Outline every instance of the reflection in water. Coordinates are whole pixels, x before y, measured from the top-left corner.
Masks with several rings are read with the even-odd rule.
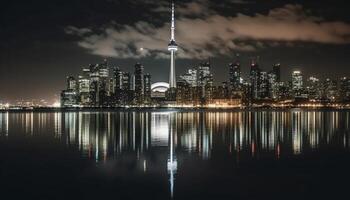
[[[213,148],[226,146],[226,148],[231,154],[244,151],[253,156],[261,152],[281,153],[281,147],[287,153],[299,154],[308,149],[317,149],[320,145],[335,144],[341,144],[345,147],[349,147],[349,112],[341,111],[292,111],[288,112],[272,111],[250,112],[245,112],[83,112],[51,113],[0,113],[0,132],[1,136],[11,137],[11,132],[15,134],[22,133],[29,135],[38,135],[53,134],[57,138],[63,141],[69,146],[78,147],[84,156],[101,161],[108,159],[113,159],[116,155],[132,151],[141,154],[151,148],[173,147],[170,153],[177,149],[192,154],[197,154],[203,159],[210,159]]]
[[[0,113],[0,135],[3,136],[8,136],[8,127],[9,129],[8,124],[9,124],[8,121],[9,115],[6,111],[6,113]]]
[[[150,154],[164,152],[168,157],[161,162],[166,165],[169,177],[169,184],[171,196],[173,195],[175,177],[178,169],[181,165],[181,159],[176,159],[181,155],[187,155],[196,156],[204,160],[208,160],[215,156],[213,150],[223,150],[228,154],[233,156],[238,160],[244,158],[257,158],[263,155],[271,155],[277,158],[294,154],[299,155],[306,151],[314,150],[330,145],[349,149],[349,111],[307,111],[293,110],[291,111],[270,111],[214,112],[85,112],[29,113],[0,113],[0,138],[9,138],[23,134],[27,136],[43,136],[51,135],[69,147],[79,149],[83,157],[95,160],[97,162],[105,162],[109,160],[115,160],[125,155],[134,155],[141,169],[145,173],[153,167],[155,161]]]
[[[167,132],[169,132],[169,156],[167,164],[167,167],[170,178],[169,177],[170,185],[170,189],[171,197],[173,197],[174,187],[174,177],[176,173],[177,169],[177,162],[174,149],[174,138],[176,134],[176,129],[173,128],[176,127],[176,117],[175,119],[171,119],[175,116],[168,114],[169,118],[168,122],[169,126],[169,128]]]

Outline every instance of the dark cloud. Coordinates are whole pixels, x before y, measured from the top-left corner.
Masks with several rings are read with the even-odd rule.
[[[339,21],[326,21],[321,18],[308,15],[301,5],[295,5],[289,4],[279,8],[272,9],[266,14],[256,14],[251,16],[242,14],[233,17],[221,15],[210,9],[207,1],[185,3],[177,8],[178,17],[177,22],[177,39],[181,48],[178,54],[178,58],[193,59],[201,59],[221,55],[228,55],[235,51],[252,51],[265,46],[260,43],[271,43],[271,45],[295,42],[306,42],[332,44],[348,44],[350,41],[350,24]],[[110,25],[100,30],[100,33],[94,33],[88,28],[78,28],[71,26],[66,29],[66,33],[81,36],[78,45],[89,50],[92,54],[103,56],[121,58],[137,58],[149,56],[153,56],[157,58],[162,58],[167,57],[166,45],[169,37],[169,24],[165,23],[161,26],[157,27],[150,23],[143,21],[139,21],[132,25],[120,25],[118,29],[114,25]],[[165,7],[162,5],[154,9],[155,12],[164,12]],[[194,19],[193,15],[202,16]],[[255,45],[252,45],[252,41],[255,41]]]

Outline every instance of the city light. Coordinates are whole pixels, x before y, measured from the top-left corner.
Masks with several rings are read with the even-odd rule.
[[[52,104],[52,107],[57,108],[61,107],[61,106],[60,102],[56,102]]]
[[[188,70],[185,74],[179,76],[176,84],[176,88],[165,82],[156,82],[152,84],[151,75],[144,73],[144,66],[138,62],[135,66],[135,70],[133,75],[122,71],[118,68],[113,68],[112,73],[106,60],[101,64],[95,64],[83,69],[83,74],[76,79],[70,75],[67,79],[67,89],[61,92],[61,107],[112,107],[135,108],[165,107],[172,108],[176,107],[181,108],[231,108],[268,107],[272,108],[303,107],[317,108],[328,107],[346,108],[350,99],[350,78],[342,77],[338,81],[327,78],[323,80],[311,75],[308,79],[304,78],[302,71],[298,70],[292,72],[290,78],[284,81],[281,78],[281,64],[274,64],[271,71],[264,71],[256,60],[251,60],[251,67],[249,77],[243,77],[241,73],[241,63],[238,56],[236,61],[228,65],[229,76],[227,81],[219,85],[214,85],[214,77],[211,71],[211,62],[201,62],[198,66]],[[59,107],[57,102],[53,107]]]

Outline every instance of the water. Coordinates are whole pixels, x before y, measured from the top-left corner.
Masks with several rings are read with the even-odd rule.
[[[0,196],[4,199],[141,199],[299,199],[320,199],[349,198],[348,186],[350,179],[350,111],[319,111],[288,110],[284,111],[192,112],[167,111],[151,112],[26,112],[0,113]]]

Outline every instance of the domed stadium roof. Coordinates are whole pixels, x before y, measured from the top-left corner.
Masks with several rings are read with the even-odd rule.
[[[163,82],[157,82],[153,84],[152,83],[151,88],[152,92],[166,92],[169,88],[169,83]]]

